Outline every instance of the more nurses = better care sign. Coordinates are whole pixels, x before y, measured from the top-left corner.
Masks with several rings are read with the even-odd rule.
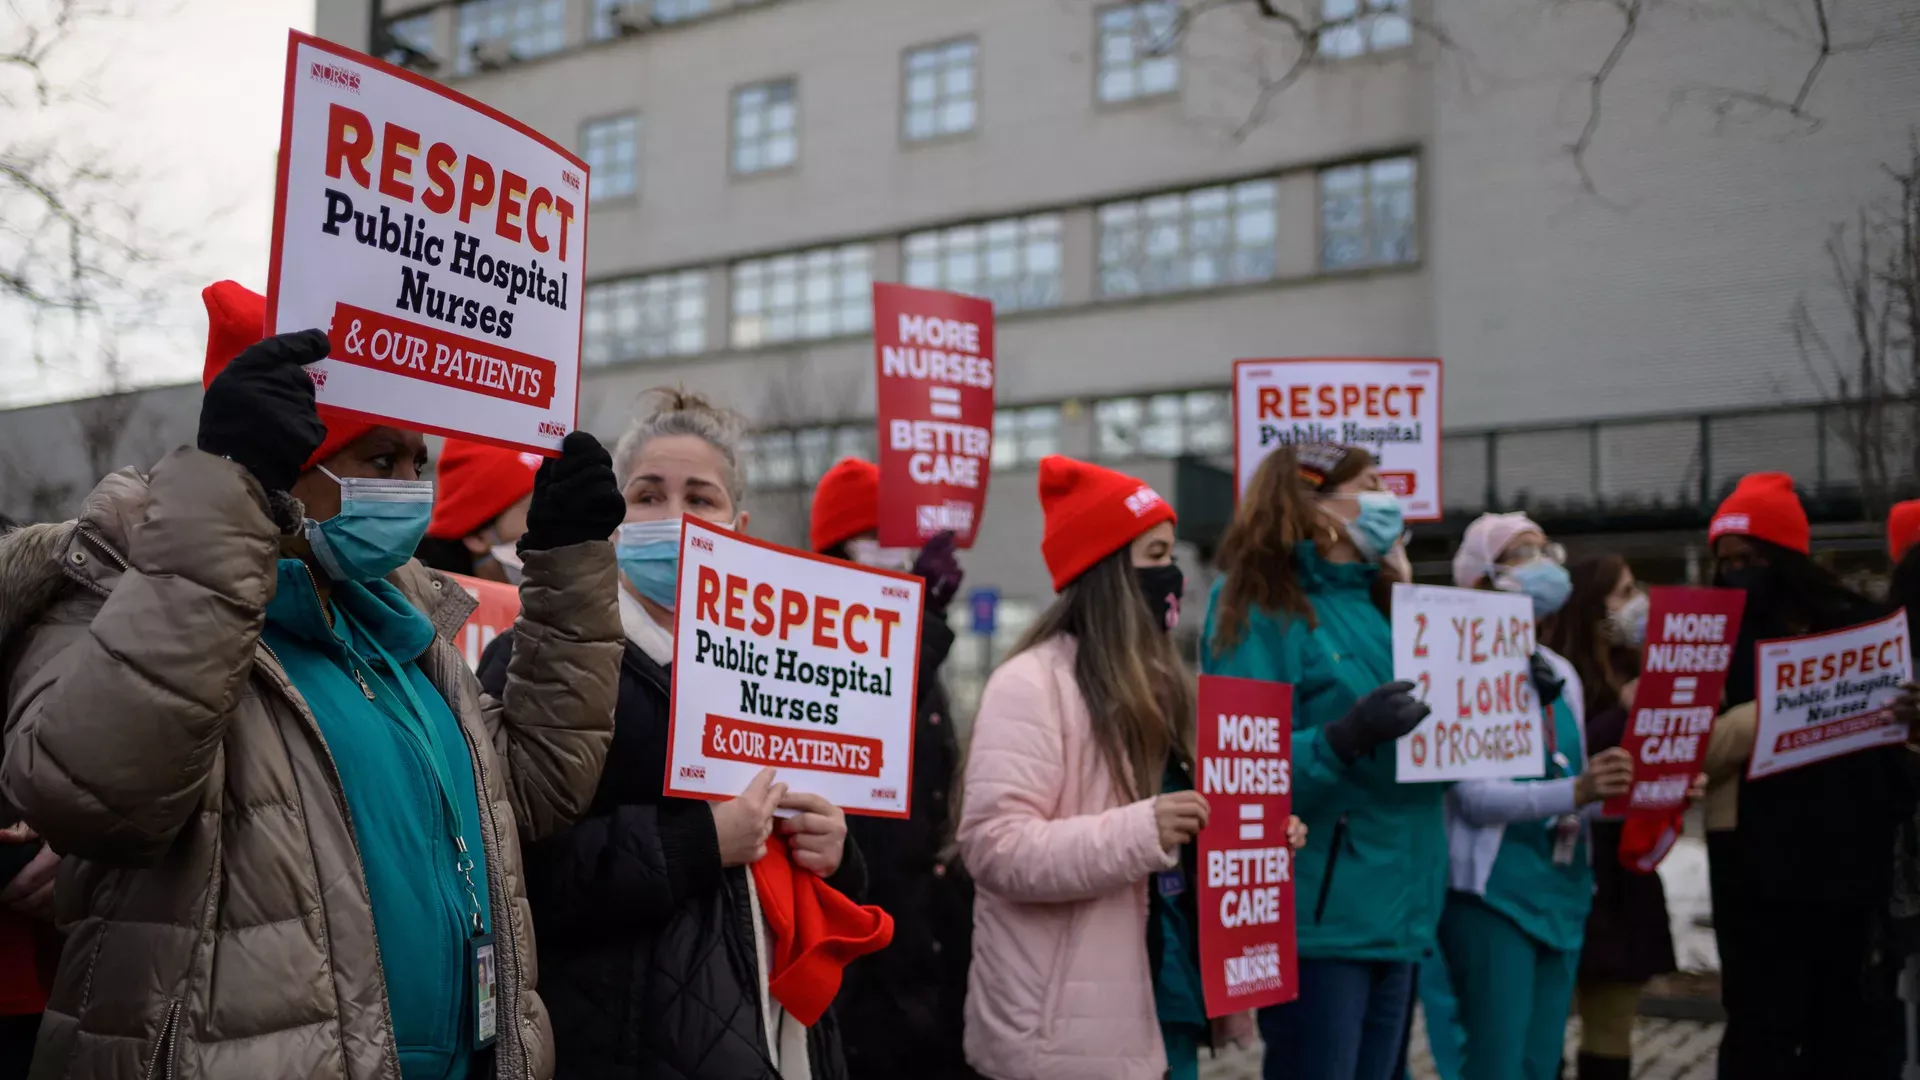
[[[297,31],[290,36],[265,329],[268,334],[318,327],[329,333],[330,357],[308,368],[321,406],[396,425],[553,455],[576,424],[589,170],[582,160],[521,123],[426,78]]]
[[[820,795],[849,813],[908,817],[923,590],[921,578],[878,570],[769,544],[689,517],[684,519],[675,618],[675,642],[666,794],[711,799],[736,797],[765,766],[793,791]]]
[[[1294,1000],[1298,996],[1293,855],[1286,836],[1291,809],[1292,686],[1270,682],[1204,675],[1198,679],[1197,788],[1210,804],[1211,817],[1198,838],[1198,934],[1203,993],[1209,1018]]]

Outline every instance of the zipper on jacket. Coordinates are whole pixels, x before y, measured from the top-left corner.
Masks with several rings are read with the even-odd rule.
[[[180,998],[170,998],[167,1012],[161,1031],[145,1073],[147,1080],[153,1080],[157,1077],[172,1080],[175,1076],[175,1066],[177,1031],[182,1002]]]
[[[1346,813],[1342,813],[1337,820],[1334,828],[1324,876],[1317,896],[1313,922],[1317,925],[1321,922],[1330,895],[1330,891],[1339,855],[1345,841],[1348,828],[1348,817]]]

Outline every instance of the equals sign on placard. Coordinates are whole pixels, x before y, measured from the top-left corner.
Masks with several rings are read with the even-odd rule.
[[[1260,803],[1243,803],[1238,806],[1239,828],[1239,838],[1244,841],[1257,841],[1264,840],[1264,831],[1265,805]]]
[[[1673,681],[1671,700],[1673,705],[1693,705],[1698,687],[1698,678],[1694,676],[1676,676]]]
[[[943,419],[958,420],[962,417],[960,390],[955,387],[929,387],[931,403],[929,410],[932,416]]]

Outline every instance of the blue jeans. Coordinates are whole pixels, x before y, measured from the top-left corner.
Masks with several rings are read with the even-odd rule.
[[[1414,965],[1406,963],[1300,959],[1298,967],[1299,998],[1290,1003],[1260,1010],[1259,1025],[1265,1046],[1263,1080],[1394,1080],[1412,999]]]

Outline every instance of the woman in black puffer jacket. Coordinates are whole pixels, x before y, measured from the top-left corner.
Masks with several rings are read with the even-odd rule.
[[[623,544],[621,611],[626,636],[612,746],[593,803],[577,824],[527,850],[528,897],[541,950],[541,985],[554,1027],[558,1080],[848,1080],[837,1016],[831,1007],[811,1028],[801,1028],[767,993],[764,934],[756,932],[757,900],[732,817],[750,797],[719,804],[663,796],[670,715],[672,640],[666,611],[638,587]],[[614,465],[634,520],[678,521],[683,513],[744,529],[747,515],[738,510],[737,424],[698,398],[671,393],[663,407],[620,441]],[[865,891],[865,866],[853,840],[847,837],[827,884],[856,899]],[[479,669],[483,687],[502,684],[513,638],[507,633],[488,645]],[[673,572],[663,572],[669,601]]]

